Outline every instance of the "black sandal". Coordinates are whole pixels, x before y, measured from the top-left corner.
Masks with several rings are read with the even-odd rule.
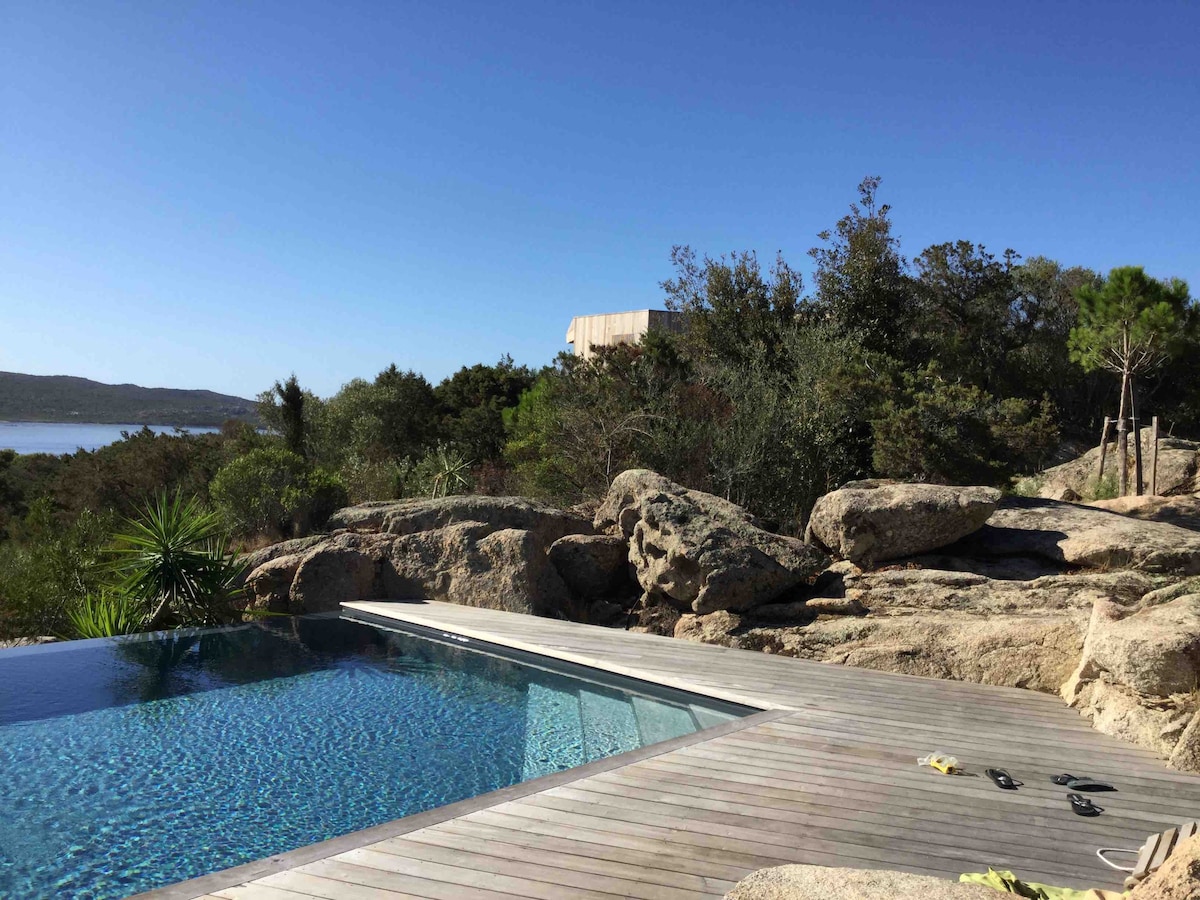
[[[1073,790],[1092,791],[1116,791],[1117,789],[1111,784],[1099,781],[1086,776],[1076,776],[1069,774],[1063,774],[1051,777],[1053,784],[1067,787]]]
[[[1067,795],[1067,798],[1071,804],[1072,810],[1078,815],[1091,817],[1096,816],[1103,812],[1103,808],[1094,805],[1092,801],[1078,794],[1072,793]]]
[[[1000,789],[1007,790],[1014,790],[1023,784],[1013,779],[1008,772],[1002,769],[988,768],[985,773]]]

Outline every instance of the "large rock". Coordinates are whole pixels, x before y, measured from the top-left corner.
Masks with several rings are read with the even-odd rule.
[[[878,481],[860,481],[850,483],[818,499],[810,517],[806,537],[833,553],[860,566],[870,566],[880,562],[928,552],[953,543],[978,529],[994,511],[1001,495],[999,491],[985,487],[954,487],[925,484],[906,484]]]
[[[1076,459],[1048,469],[1023,481],[1022,491],[1046,499],[1065,500],[1095,496],[1097,471],[1100,450],[1096,446]],[[1200,458],[1200,443],[1173,438],[1160,438],[1157,477],[1157,493],[1161,495],[1190,494],[1200,492],[1200,481],[1198,477],[1198,462]],[[1116,441],[1108,444],[1105,472],[1106,477],[1118,477]],[[1148,429],[1143,432],[1144,479],[1146,490],[1150,490],[1150,439]],[[1130,441],[1129,463],[1130,483],[1132,489],[1134,474],[1133,446]]]
[[[920,611],[951,611],[982,615],[1034,613],[1056,610],[1090,610],[1097,599],[1114,599],[1126,604],[1135,603],[1157,586],[1152,578],[1137,571],[1089,572],[1072,575],[1050,575],[1023,581],[990,578],[976,573],[921,568],[886,570],[847,575],[824,590],[822,596],[841,596],[858,602],[872,615],[900,615]]]
[[[1012,615],[953,615],[929,613],[890,617],[822,617],[803,625],[781,626],[727,613],[682,617],[675,627],[674,636],[732,647],[896,673],[1055,692],[1071,672],[1083,642],[1088,614],[1082,610]]]
[[[964,555],[983,556],[1039,556],[1060,563],[1099,568],[1129,568],[1174,575],[1200,575],[1200,534],[1163,522],[1141,521],[1096,508],[1052,500],[1012,497],[1004,500],[986,525],[957,545]]]
[[[304,556],[303,552],[294,554],[278,556],[255,568],[246,579],[249,608],[279,613],[287,613],[290,607],[290,590],[297,571]]]
[[[1100,730],[1153,749],[1181,768],[1197,769],[1200,762],[1200,725],[1195,724],[1200,707],[1200,594],[1189,594],[1161,603],[1132,609],[1104,600],[1097,601],[1091,615],[1084,647],[1075,671],[1062,687],[1063,699],[1092,719],[1093,725]]]
[[[237,588],[241,588],[255,571],[263,565],[279,557],[301,554],[325,540],[326,536],[319,535],[287,540],[243,554],[239,557],[239,561],[243,566],[240,577],[233,585]]]
[[[804,865],[787,865],[756,871],[742,880],[725,896],[725,900],[994,900],[1001,895],[996,890],[982,885],[966,884],[928,876],[885,870],[873,870]]]
[[[663,597],[680,609],[701,614],[723,609],[746,610],[769,602],[818,573],[826,561],[823,555],[799,540],[764,531],[750,514],[735,504],[710,494],[689,490],[649,470],[629,470],[616,477],[596,514],[595,528],[619,533],[628,540],[630,560],[635,567],[638,582],[647,593]]]
[[[1044,576],[1024,581],[989,578],[974,572],[907,568],[865,572],[843,561],[820,576],[814,594],[802,600],[756,608],[744,614],[685,615],[673,624],[671,633],[678,638],[899,673],[1017,687],[1056,694],[1077,665],[1095,602],[1110,602],[1134,608],[1157,596],[1169,599],[1170,593],[1156,589],[1158,580],[1142,573],[1127,571]]]
[[[1200,900],[1200,834],[1179,843],[1165,863],[1154,873],[1134,888],[1128,896],[1128,900]]]
[[[623,599],[638,595],[639,591],[628,556],[628,543],[621,535],[566,535],[555,541],[548,550],[550,560],[572,595],[586,601],[614,598]]]
[[[1141,496],[1130,496],[1108,500],[1096,501],[1088,505],[1145,521],[1164,522],[1194,531],[1200,531],[1200,494],[1189,494],[1169,497],[1145,495]]]
[[[463,495],[432,499],[406,500],[379,503],[373,502],[339,510],[330,518],[330,527],[365,532],[384,532],[400,535],[432,530],[463,522],[485,523],[495,530],[516,529],[532,532],[545,548],[566,534],[589,534],[593,531],[590,521],[580,514],[564,511],[535,500],[518,497],[497,497],[477,495]]]
[[[518,529],[498,529],[486,523],[466,522],[404,535],[343,532],[330,536],[308,550],[298,559],[280,556],[256,570],[251,579],[259,603],[276,612],[307,613],[337,610],[342,602],[369,599],[429,599],[538,615],[562,615],[568,608],[567,589],[550,562],[538,534]],[[284,606],[281,586],[294,565],[294,571]]]
[[[342,533],[323,540],[304,553],[297,567],[289,592],[289,613],[312,613],[338,610],[342,602],[381,598],[380,575],[388,547],[394,539],[387,535]]]
[[[422,598],[528,614],[552,616],[562,615],[568,606],[567,589],[548,558],[540,536],[531,531],[516,529],[495,529],[491,524],[466,522],[394,537],[389,544],[380,582],[381,596],[393,599]]]

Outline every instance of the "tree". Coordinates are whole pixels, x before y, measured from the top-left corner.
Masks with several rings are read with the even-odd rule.
[[[1183,327],[1189,317],[1191,302],[1186,282],[1179,279],[1160,281],[1148,276],[1141,266],[1115,267],[1101,286],[1084,285],[1076,293],[1079,309],[1078,325],[1069,334],[1070,357],[1086,371],[1102,369],[1120,375],[1121,383],[1117,425],[1121,496],[1128,490],[1126,404],[1133,401],[1133,380],[1137,376],[1157,369],[1174,355],[1183,336]]]
[[[1012,398],[998,400],[977,386],[946,379],[934,363],[916,373],[906,373],[904,387],[885,402],[872,422],[874,437],[873,461],[876,472],[887,477],[953,484],[999,484],[1017,472],[1038,468],[1059,440],[1051,403]]]
[[[534,381],[534,374],[525,366],[514,366],[511,356],[504,356],[493,366],[480,364],[461,368],[434,388],[434,394],[441,408],[441,430],[444,440],[470,459],[482,462],[498,460],[502,456],[505,439],[503,410],[516,406],[522,393],[530,388]]]
[[[687,342],[695,355],[742,362],[761,353],[772,354],[778,347],[783,331],[795,318],[800,308],[803,288],[802,278],[779,255],[765,277],[753,252],[740,252],[714,259],[705,256],[700,262],[691,247],[677,246],[672,249],[671,260],[676,270],[676,278],[663,281],[660,286],[666,293],[666,307],[685,314]]]
[[[964,379],[993,394],[1010,393],[1016,390],[1007,363],[1010,354],[1023,344],[1024,332],[1018,307],[1019,296],[1012,273],[1019,257],[1013,250],[1007,250],[999,260],[983,246],[960,240],[931,246],[916,258],[918,300],[920,307],[918,327],[929,357],[936,358],[951,376]]]
[[[1010,371],[1009,379],[1021,397],[1032,400],[1048,395],[1052,398],[1063,428],[1076,438],[1090,432],[1096,404],[1093,395],[1098,391],[1097,378],[1086,374],[1070,360],[1067,347],[1071,329],[1078,323],[1078,308],[1074,292],[1086,285],[1099,286],[1103,281],[1098,274],[1084,267],[1066,267],[1046,257],[1036,256],[1024,261],[1011,272],[1015,288],[1014,327],[1020,331],[1020,346],[1006,356],[1005,362]]]
[[[276,382],[273,390],[279,402],[280,422],[285,443],[288,449],[302,457],[306,457],[305,436],[305,418],[304,414],[305,396],[294,373],[284,383]]]
[[[838,221],[834,229],[821,232],[818,237],[826,246],[810,249],[809,254],[816,262],[815,285],[818,310],[842,336],[853,336],[869,351],[903,354],[908,323],[911,317],[912,294],[906,261],[899,251],[899,240],[891,234],[890,205],[877,205],[876,195],[881,179],[873,176],[864,179],[858,187],[860,203],[851,205],[849,214]]]

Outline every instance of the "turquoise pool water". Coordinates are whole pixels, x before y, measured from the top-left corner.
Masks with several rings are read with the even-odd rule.
[[[456,640],[440,641],[328,616],[312,616],[196,633],[72,643],[0,652],[0,898],[110,900],[264,857],[697,730],[750,712],[685,695],[663,696],[628,685],[615,686],[485,652]]]

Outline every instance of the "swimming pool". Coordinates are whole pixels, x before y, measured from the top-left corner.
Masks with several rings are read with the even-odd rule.
[[[239,627],[77,642],[0,651],[0,898],[110,900],[248,862],[728,721],[753,710],[510,652],[449,635],[411,633],[330,614],[271,620]]]

